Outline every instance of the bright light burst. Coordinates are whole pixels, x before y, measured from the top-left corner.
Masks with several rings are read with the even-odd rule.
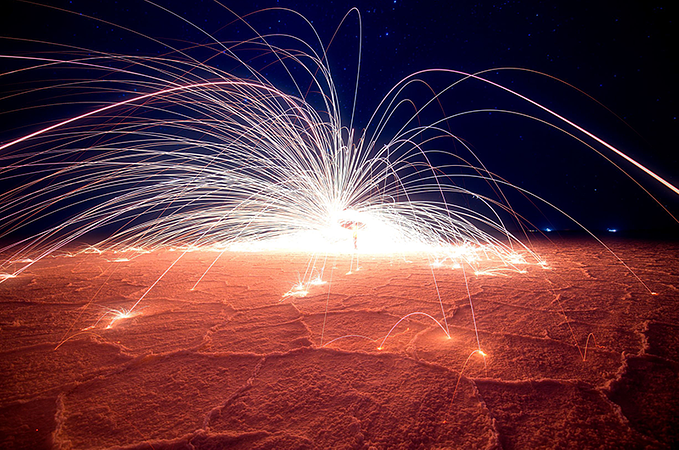
[[[478,74],[446,70],[425,70],[402,79],[383,99],[361,131],[354,128],[355,101],[346,118],[321,39],[308,42],[288,34],[260,34],[251,27],[252,37],[236,42],[222,42],[205,33],[208,43],[180,49],[156,56],[114,54],[66,46],[46,55],[0,55],[18,68],[2,73],[7,78],[51,70],[68,77],[37,89],[68,97],[77,113],[0,145],[0,180],[14,187],[0,194],[0,238],[15,240],[2,250],[11,256],[1,267],[0,282],[15,277],[42,258],[76,241],[102,232],[106,237],[86,251],[145,252],[160,248],[180,249],[182,254],[197,249],[240,251],[282,250],[312,253],[308,271],[281,299],[305,297],[313,287],[327,283],[323,271],[328,253],[352,254],[352,273],[360,268],[357,257],[362,253],[427,254],[433,268],[447,267],[474,274],[499,275],[524,272],[526,264],[547,265],[508,229],[508,220],[519,230],[525,223],[506,201],[505,189],[531,195],[488,171],[472,150],[447,125],[457,118],[486,110],[469,110],[446,114],[443,100],[468,84],[481,83],[525,102],[525,111],[492,110],[544,123],[590,146],[600,146],[621,156],[671,189],[675,187],[583,128],[532,100]],[[129,309],[111,310],[109,327],[132,314],[155,283]],[[278,9],[278,13],[305,23],[312,35],[318,36],[310,23],[296,13]],[[442,304],[440,320],[422,312],[411,313],[429,316],[449,336]],[[465,186],[481,181],[488,187],[481,193]],[[442,87],[428,79],[444,75],[447,81]],[[271,81],[263,72],[275,70],[280,82]],[[218,68],[216,62],[235,67],[230,72]],[[113,262],[128,262],[127,255],[112,257]],[[17,232],[29,233],[29,238],[13,239]],[[27,89],[17,95],[32,95],[36,91]],[[429,93],[423,102],[422,89]]]
[[[344,125],[339,99],[322,45],[317,49],[290,36],[257,35],[245,43],[271,58],[294,86],[292,94],[277,87],[237,54],[242,42],[231,44],[214,42],[202,48],[247,68],[249,77],[239,77],[197,60],[181,50],[162,57],[115,55],[73,49],[53,57],[2,56],[26,64],[23,68],[2,75],[38,71],[46,66],[68,72],[83,68],[100,76],[57,82],[48,88],[57,92],[66,89],[96,90],[106,86],[126,99],[110,101],[1,145],[3,164],[0,175],[4,181],[25,180],[0,196],[0,237],[6,238],[19,230],[43,227],[34,236],[9,246],[17,256],[30,255],[35,261],[82,237],[104,228],[110,234],[96,246],[103,249],[152,248],[182,245],[215,246],[241,250],[277,249],[320,252],[351,252],[390,253],[425,251],[451,256],[472,245],[482,254],[492,254],[508,267],[514,266],[516,246],[540,261],[507,230],[499,212],[512,210],[502,199],[500,184],[468,150],[465,158],[445,148],[462,141],[444,129],[445,115],[429,125],[416,125],[416,119],[434,110],[438,97],[462,80],[457,79],[398,122],[391,117],[413,101],[404,95],[412,85],[426,83],[422,78],[408,77],[390,92],[360,135]],[[494,199],[468,190],[460,179],[467,177],[484,178],[500,196]],[[482,204],[483,210],[450,199],[472,196]],[[431,159],[447,161],[448,166],[431,164]],[[384,136],[386,130],[399,130],[391,136]]]

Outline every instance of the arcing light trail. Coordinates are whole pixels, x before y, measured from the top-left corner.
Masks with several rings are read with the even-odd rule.
[[[98,231],[108,234],[96,247],[107,250],[178,248],[184,250],[129,309],[118,309],[109,325],[129,315],[184,255],[194,248],[217,248],[220,255],[227,251],[300,251],[312,254],[305,274],[282,299],[303,297],[322,283],[328,254],[352,254],[350,273],[357,271],[359,253],[426,254],[433,261],[431,270],[445,260],[461,270],[466,283],[466,266],[477,274],[520,273],[526,264],[546,264],[507,228],[506,220],[521,221],[507,201],[503,189],[521,190],[490,173],[462,139],[442,126],[460,115],[433,111],[463,82],[479,81],[509,93],[547,113],[615,153],[679,194],[675,186],[575,123],[519,93],[476,74],[440,69],[419,72],[405,78],[385,96],[361,134],[343,126],[340,102],[322,41],[308,43],[285,34],[263,35],[255,32],[254,38],[233,44],[218,41],[155,57],[115,55],[69,48],[70,59],[0,55],[3,60],[35,65],[0,74],[9,78],[51,68],[75,79],[38,90],[73,95],[73,107],[87,110],[0,145],[0,180],[14,187],[0,195],[0,238],[11,239],[20,231],[32,234],[0,249],[11,256],[6,261],[31,260],[13,271],[8,261],[0,265],[0,281],[5,283],[64,246]],[[276,66],[294,87],[287,90],[276,86],[253,67],[257,58],[237,56],[244,42],[268,60],[266,70]],[[441,319],[420,311],[409,314],[429,317],[449,336],[446,307],[436,286]],[[250,76],[238,76],[208,64],[218,57],[241,66]],[[433,73],[463,77],[436,91],[425,78]],[[425,104],[405,96],[416,85],[426,86],[432,92]],[[465,188],[463,180],[484,180],[496,197]],[[75,78],[71,72],[77,68],[99,74],[84,80]],[[419,118],[439,114],[430,125],[413,125]],[[470,156],[464,157],[448,149],[457,144]],[[482,205],[480,209],[464,204],[470,197]],[[483,356],[474,318],[478,354]],[[189,55],[192,50],[203,52],[202,60]],[[442,157],[457,164],[435,165]],[[195,289],[217,258],[194,284]],[[399,116],[407,108],[413,108],[405,119]],[[516,113],[542,122],[528,112]],[[131,98],[111,100],[121,94]],[[26,96],[39,91],[25,89]],[[90,91],[95,101],[83,95]],[[383,344],[401,319],[384,338]]]

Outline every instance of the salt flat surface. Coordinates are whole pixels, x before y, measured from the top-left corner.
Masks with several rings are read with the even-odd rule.
[[[526,266],[526,272],[494,276],[476,275],[445,265],[433,269],[425,256],[361,256],[361,270],[349,274],[351,255],[320,257],[316,267],[324,266],[323,284],[309,287],[307,296],[284,296],[305,274],[310,256],[301,254],[225,252],[193,291],[192,287],[218,254],[211,251],[188,252],[142,300],[129,318],[112,322],[106,311],[129,309],[182,252],[167,250],[136,254],[89,253],[45,258],[0,286],[0,440],[2,448],[357,448],[673,448],[679,444],[679,244],[617,240],[606,243],[656,295],[651,295],[640,281],[599,244],[582,240],[562,240],[554,242],[538,241],[534,247],[550,267]],[[477,334],[485,359],[478,352]]]

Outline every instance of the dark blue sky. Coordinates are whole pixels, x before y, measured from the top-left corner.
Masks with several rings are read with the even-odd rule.
[[[676,8],[669,2],[555,2],[393,1],[359,2],[334,1],[313,3],[276,1],[222,2],[240,14],[276,6],[295,9],[312,21],[324,43],[328,43],[340,21],[351,6],[359,6],[363,23],[363,57],[355,128],[360,129],[386,92],[405,75],[422,69],[443,68],[472,72],[499,67],[520,67],[544,72],[570,83],[595,98],[628,124],[585,96],[550,79],[523,72],[490,73],[487,77],[511,87],[564,115],[634,157],[674,183],[679,185],[679,152],[675,140],[677,129],[676,48]],[[488,169],[558,205],[590,228],[678,228],[654,201],[596,154],[568,138],[536,124],[496,113],[453,121],[454,132],[471,144]],[[105,23],[67,13],[9,0],[0,5],[0,34],[77,45],[101,51],[137,54],[152,54],[164,51],[160,45]],[[48,2],[59,7],[139,31],[179,47],[206,40],[204,35],[170,14],[142,1],[77,0]],[[346,20],[328,53],[342,102],[347,112],[352,102],[359,30],[355,13]],[[237,40],[247,32],[235,24],[224,28],[234,17],[212,0],[180,1],[158,0],[158,4],[189,20],[221,40]],[[525,108],[492,89],[472,86],[446,99],[446,113],[482,108]],[[310,37],[300,22],[281,12],[268,12],[248,18],[261,32],[285,32]],[[676,215],[679,211],[677,196],[613,157]],[[544,217],[533,209],[525,212],[537,227],[569,228],[573,226],[543,206]],[[38,47],[5,40],[0,42],[0,54],[24,54]],[[285,77],[274,72],[269,77],[285,86]],[[22,125],[5,116],[6,128]],[[5,129],[0,138],[13,135]],[[11,109],[6,101],[0,110]],[[0,85],[6,92],[14,88]]]

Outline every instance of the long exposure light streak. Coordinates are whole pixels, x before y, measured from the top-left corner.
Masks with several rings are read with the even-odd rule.
[[[421,70],[404,78],[387,93],[361,131],[354,130],[360,68],[361,42],[349,127],[343,125],[342,107],[323,42],[309,20],[302,18],[317,41],[311,43],[289,34],[260,34],[243,18],[238,17],[255,35],[237,42],[223,42],[176,13],[155,5],[201,31],[210,42],[152,57],[119,55],[66,46],[62,56],[0,55],[0,59],[26,66],[1,73],[0,77],[39,76],[45,68],[65,74],[67,79],[6,96],[0,100],[43,93],[72,95],[72,115],[0,144],[0,179],[12,187],[0,194],[0,238],[11,241],[0,250],[9,256],[0,265],[0,283],[10,281],[58,250],[99,233],[105,236],[94,246],[102,251],[151,251],[168,247],[182,252],[128,308],[111,308],[109,325],[138,313],[137,306],[189,250],[212,249],[219,253],[193,285],[194,290],[226,251],[289,251],[310,253],[309,263],[297,283],[276,301],[295,301],[327,285],[326,308],[319,342],[322,347],[351,336],[379,340],[351,333],[324,343],[330,290],[339,286],[323,279],[329,254],[351,255],[350,275],[358,271],[360,254],[427,255],[441,317],[420,310],[402,316],[380,341],[380,350],[397,326],[412,315],[432,319],[450,339],[447,308],[434,273],[447,261],[462,274],[471,311],[476,347],[464,364],[476,353],[483,357],[468,276],[522,274],[528,264],[546,268],[546,262],[508,228],[508,222],[527,225],[508,202],[505,189],[530,196],[561,212],[557,207],[489,171],[474,151],[446,125],[465,115],[488,110],[481,108],[445,114],[442,104],[462,84],[477,81],[510,94],[593,140],[593,144],[528,111],[500,110],[558,130],[589,147],[602,146],[679,195],[679,189],[653,171],[566,117],[517,91],[475,73],[446,69]],[[220,57],[237,66],[231,73],[209,63]],[[426,79],[433,73],[451,78],[442,88]],[[278,87],[263,71],[276,69],[285,79]],[[411,88],[430,92],[424,102],[408,96]],[[76,78],[71,70],[94,71],[87,79]],[[483,183],[481,192],[464,185],[469,181]],[[268,11],[301,15],[285,9],[274,8]],[[261,57],[263,68],[254,68]]]

